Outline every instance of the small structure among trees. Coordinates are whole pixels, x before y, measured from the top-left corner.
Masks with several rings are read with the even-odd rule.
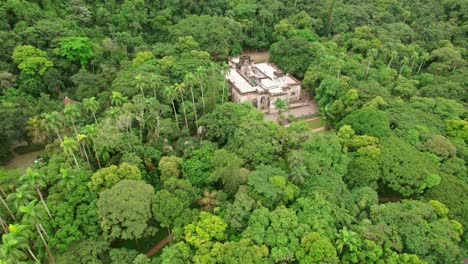
[[[249,102],[258,109],[266,113],[275,113],[279,110],[275,102],[280,99],[288,103],[298,102],[301,98],[301,83],[291,75],[284,73],[273,64],[265,62],[255,64],[250,56],[244,55],[240,57],[231,58],[229,61],[231,68],[227,75],[227,79],[229,84],[230,89],[229,94],[233,102]]]

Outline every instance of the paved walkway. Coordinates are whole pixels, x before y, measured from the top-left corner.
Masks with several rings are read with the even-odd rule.
[[[148,251],[145,255],[148,257],[150,257],[155,254],[164,246],[170,241],[170,235],[167,236],[161,240]]]
[[[313,101],[308,101],[306,105],[295,107],[284,113],[282,114],[287,117],[289,114],[293,114],[296,117],[301,117],[317,113],[317,104]],[[264,119],[266,121],[278,121],[279,116],[278,112],[273,114],[267,114]]]

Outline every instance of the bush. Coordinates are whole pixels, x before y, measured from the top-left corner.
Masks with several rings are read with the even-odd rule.
[[[40,145],[32,144],[31,145],[27,145],[15,147],[14,150],[19,155],[44,149],[44,145]]]

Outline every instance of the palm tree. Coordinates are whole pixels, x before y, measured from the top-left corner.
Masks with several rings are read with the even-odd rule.
[[[8,200],[12,202],[13,206],[17,209],[22,206],[24,206],[28,204],[32,200],[36,199],[34,192],[28,185],[23,185],[18,188],[12,193],[8,196]]]
[[[16,221],[16,218],[11,210],[3,197],[3,196],[0,195],[0,200],[2,204],[8,212],[13,221]]]
[[[400,76],[403,69],[403,67],[409,63],[409,58],[405,56],[404,56],[400,62],[400,66],[401,64],[399,72],[398,76],[399,74]]]
[[[304,158],[304,154],[300,151],[292,151],[288,158],[288,163],[290,171],[290,180],[295,184],[299,186],[303,185],[305,183],[305,179],[308,175],[306,166],[304,165],[305,161]]]
[[[195,117],[195,127],[198,128],[198,119],[196,106],[194,97],[193,88],[194,84],[195,86],[195,81],[196,81],[193,74],[192,73],[188,73],[185,75],[184,82],[190,89],[194,111]]]
[[[43,121],[45,126],[48,130],[50,129],[55,131],[56,134],[60,141],[61,142],[63,141],[61,136],[59,132],[60,127],[63,125],[62,120],[61,121],[62,117],[57,111],[55,111],[48,114],[45,114],[44,117]]]
[[[413,72],[414,64],[415,64],[418,59],[419,61],[419,53],[415,51],[413,51],[411,55],[411,61],[412,59],[411,68],[411,72]]]
[[[93,117],[96,124],[97,124],[97,120],[95,115],[97,111],[98,111],[100,107],[99,103],[94,96],[90,98],[87,98],[83,99],[83,106],[85,111],[92,114]]]
[[[78,119],[81,115],[80,109],[78,107],[75,103],[70,103],[66,105],[63,111],[64,115],[72,124],[75,134],[76,135],[78,134],[75,123],[76,119]]]
[[[26,225],[16,225],[10,224],[8,228],[9,233],[3,235],[2,240],[3,244],[0,251],[2,256],[7,260],[7,263],[18,263],[23,261],[21,260],[27,260],[27,256],[24,251],[28,252],[34,260],[38,263],[40,263],[36,256],[32,251],[29,243],[32,233]]]
[[[330,106],[331,105],[325,105],[325,107],[323,107],[321,111],[322,113],[322,117],[324,120],[324,129],[326,129],[331,126],[332,121],[335,120],[335,117],[331,111]]]
[[[367,81],[368,77],[369,70],[373,61],[377,57],[378,51],[377,49],[370,49],[368,52],[367,56],[368,60],[368,65],[366,71],[365,79],[366,79]]]
[[[8,228],[4,219],[0,216],[0,224],[3,230],[4,235],[5,234],[8,233]]]
[[[205,110],[204,91],[204,80],[207,78],[206,69],[201,66],[199,66],[196,71],[194,77],[198,80],[200,87],[201,91],[202,103],[203,114],[205,114]]]
[[[178,129],[180,129],[178,120],[177,116],[177,112],[175,106],[174,99],[175,95],[173,87],[166,86],[164,90],[164,93],[167,98],[171,101],[174,114],[175,119]]]
[[[223,62],[223,64],[221,66],[221,71],[223,75],[224,79],[223,81],[222,98],[222,103],[224,103],[225,89],[226,88],[227,76],[229,75],[230,69],[229,65]]]
[[[99,156],[93,143],[94,143],[94,138],[97,132],[97,127],[94,123],[94,125],[88,125],[81,128],[81,131],[85,137],[83,140],[84,140],[83,144],[89,151],[89,149],[88,145],[92,145],[93,151],[94,149],[94,154],[99,167],[100,168],[101,168],[101,164],[100,161]]]
[[[419,74],[421,70],[423,64],[429,60],[430,58],[430,57],[429,53],[425,52],[423,52],[420,56],[419,58],[420,64],[418,68],[417,74]]]
[[[135,85],[140,91],[143,97],[145,96],[144,91],[144,89],[148,86],[147,79],[143,76],[140,74],[139,74],[135,76]]]
[[[20,177],[20,181],[24,184],[31,186],[34,188],[37,194],[47,213],[50,219],[53,219],[51,214],[43,198],[42,191],[41,193],[41,188],[45,187],[46,185],[45,181],[44,181],[42,176],[36,171],[30,168],[28,168],[25,175],[24,175]]]
[[[283,112],[288,110],[289,106],[287,102],[284,100],[280,98],[278,98],[273,104],[278,111],[278,116],[279,120],[278,121],[282,118],[282,114]]]
[[[52,253],[44,237],[44,234],[48,239],[48,235],[43,227],[40,222],[43,218],[43,214],[36,205],[37,201],[38,200],[32,200],[28,205],[20,207],[19,211],[23,213],[22,222],[36,227],[36,229],[44,245],[49,256],[51,262],[54,262],[54,258]]]
[[[390,53],[390,59],[387,65],[387,68],[390,68],[391,65],[393,60],[398,56],[398,52],[395,50],[391,50]]]
[[[78,143],[78,146],[80,150],[80,154],[81,153],[83,158],[85,158],[89,169],[91,166],[89,158],[86,150],[84,146],[84,140],[86,137],[86,135],[82,134],[77,134],[76,139]]]
[[[78,150],[78,144],[76,140],[72,138],[65,136],[63,141],[61,144],[61,146],[66,154],[72,156],[74,160],[77,167],[78,168],[79,168],[79,164],[74,153],[74,151]]]
[[[213,110],[217,102],[217,94],[216,96],[217,88],[217,83],[219,75],[218,76],[219,72],[218,66],[214,63],[211,63],[210,66],[210,70],[211,84],[209,98],[209,111]]]
[[[219,201],[217,200],[216,199],[217,192],[215,191],[210,192],[207,190],[206,189],[203,193],[203,197],[199,200],[199,204],[201,205],[203,210],[210,211],[216,206],[219,205]]]
[[[2,257],[2,259],[6,261],[6,263],[20,263],[26,260],[27,260],[27,255],[23,250],[24,244],[19,240],[15,234],[10,232],[11,233],[5,234],[2,237],[2,244],[0,248],[0,252]]]
[[[181,101],[183,109],[185,120],[185,124],[187,129],[188,127],[188,123],[186,110],[184,100],[183,94],[186,88],[184,83],[177,83],[179,84],[175,84],[174,89],[178,92],[179,92],[181,99]]]
[[[30,117],[27,121],[27,125],[26,129],[30,138],[31,138],[33,142],[39,144],[43,144],[46,142],[47,138],[47,132],[46,134],[47,129],[44,124],[41,118],[36,116],[32,117]]]
[[[114,106],[118,106],[116,107],[122,106],[125,102],[127,98],[123,96],[122,95],[120,92],[112,92],[112,94],[110,98],[111,100],[111,104]]]
[[[151,75],[150,74],[149,81],[149,86],[152,90],[153,88],[154,98],[157,99],[157,94],[156,90],[159,89],[160,89],[162,82],[161,77],[155,74]]]
[[[61,188],[63,188],[69,191],[71,191],[74,187],[76,184],[74,177],[71,175],[67,169],[60,169],[60,174],[57,175],[56,179],[58,180],[57,185]]]

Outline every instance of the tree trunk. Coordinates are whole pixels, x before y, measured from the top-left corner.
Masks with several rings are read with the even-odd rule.
[[[196,106],[194,98],[193,90],[192,85],[190,88],[191,92],[193,107],[194,107],[195,119],[195,125],[197,132],[198,130],[198,118],[197,113]]]
[[[224,102],[224,96],[225,92],[226,80],[223,81],[222,94],[222,105]]]
[[[3,197],[0,196],[0,199],[2,203],[10,215],[14,222],[15,221],[16,223],[16,219],[14,215],[8,206],[3,198]]]
[[[401,74],[402,70],[405,65],[404,63],[400,68],[398,75],[399,77]]]
[[[0,191],[1,195],[3,195],[6,200],[7,196],[2,187],[0,185]]]
[[[36,191],[41,201],[41,202],[43,205],[50,219],[53,220],[53,218],[44,200],[41,192],[39,188],[40,187],[36,185],[35,188]]]
[[[70,151],[73,158],[78,169],[80,169],[79,164],[77,160],[75,155],[74,155],[73,151]]]
[[[75,136],[79,135],[78,134],[75,123],[76,122],[72,121],[73,128],[75,133]]]
[[[93,111],[92,115],[95,122],[95,124],[97,124],[97,120],[94,112]]]
[[[63,142],[62,137],[61,137],[59,132],[58,129],[55,129],[55,131],[58,137],[60,142],[62,143]]]
[[[40,227],[39,229],[39,224],[36,224],[36,228],[44,245],[49,256],[50,262],[52,263],[54,262],[54,258],[52,253],[48,245],[43,236]]]
[[[417,74],[419,74],[421,70],[423,63],[423,61],[421,61],[421,62],[418,69]]]
[[[0,217],[0,225],[1,225],[4,232],[4,234],[8,233],[8,229],[6,223],[3,219],[4,218]]]
[[[89,167],[91,170],[91,166],[89,158],[86,150],[84,146],[84,143],[83,146],[80,142],[79,145],[80,143],[80,148],[82,148],[84,155],[88,165],[88,169]]]
[[[180,94],[182,102],[183,110],[184,111],[185,123],[185,124],[188,129],[188,123],[186,110],[184,100],[182,93],[181,91]]]
[[[179,122],[178,121],[177,114],[173,98],[171,96],[171,101],[174,113],[176,123],[179,130],[180,130]]]
[[[387,68],[390,68],[391,64],[393,60],[393,56],[391,56],[390,60],[387,66]]]
[[[35,261],[36,263],[40,263],[40,262],[35,255],[31,250],[32,249],[27,249],[28,252]]]
[[[201,80],[200,82],[200,86],[202,98],[202,102],[203,116],[205,113],[205,107],[204,94],[204,90],[203,85]]]
[[[100,170],[102,168],[101,165],[100,161],[99,156],[96,150],[94,150],[96,161],[97,159],[98,166]]]
[[[366,71],[365,79],[367,80],[368,79],[368,75],[371,64],[371,60],[372,61],[370,58]]]

